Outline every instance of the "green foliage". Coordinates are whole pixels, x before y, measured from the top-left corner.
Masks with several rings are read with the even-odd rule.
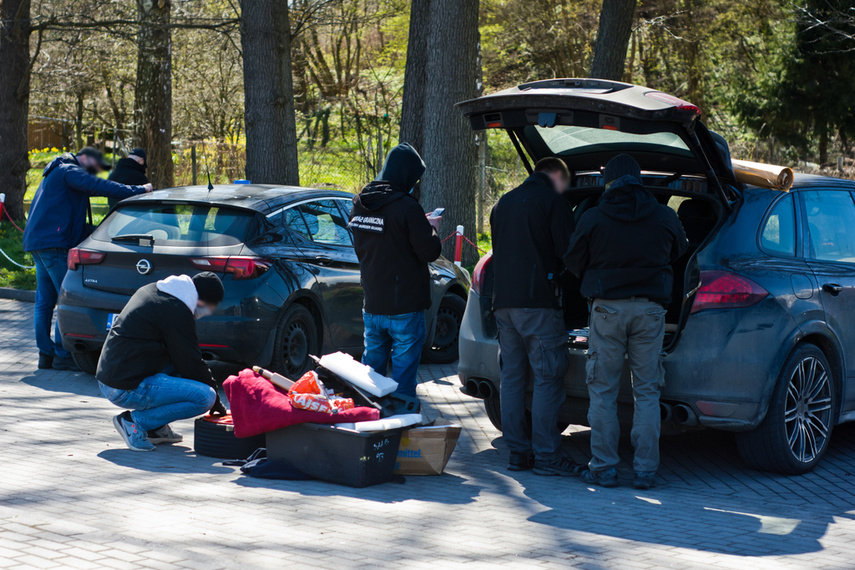
[[[23,252],[22,234],[16,229],[4,218],[0,223],[0,248],[11,258],[22,265],[33,266],[33,261],[31,254]],[[35,269],[25,270],[17,267],[11,263],[0,254],[0,287],[35,290]],[[19,226],[24,227],[19,222]]]

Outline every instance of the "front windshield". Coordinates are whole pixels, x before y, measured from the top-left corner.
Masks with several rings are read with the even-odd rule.
[[[670,132],[660,132],[648,134],[636,134],[605,129],[562,125],[547,128],[534,125],[530,125],[525,128],[528,137],[536,133],[543,141],[553,154],[562,156],[607,150],[617,147],[624,151],[630,152],[634,150],[652,150],[691,157],[688,147],[678,135]]]

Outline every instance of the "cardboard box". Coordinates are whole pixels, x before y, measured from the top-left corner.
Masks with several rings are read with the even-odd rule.
[[[403,432],[399,448],[394,473],[404,475],[440,475],[449,461],[461,432],[462,427],[441,418],[435,421],[432,425],[410,429]]]

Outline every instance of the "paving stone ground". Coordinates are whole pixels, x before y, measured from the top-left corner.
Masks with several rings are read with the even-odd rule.
[[[186,442],[145,454],[127,451],[109,421],[118,410],[99,396],[93,377],[80,373],[36,370],[37,357],[31,330],[32,304],[3,300],[0,309],[0,568],[225,568],[302,567],[339,569],[364,567],[449,568],[491,566],[609,568],[853,568],[855,555],[855,492],[855,426],[836,427],[828,456],[813,473],[795,478],[754,472],[742,466],[730,435],[702,431],[662,439],[662,485],[650,491],[590,488],[579,481],[508,473],[500,434],[489,424],[481,404],[460,394],[454,366],[423,366],[419,391],[432,414],[460,421],[465,430],[447,471],[442,477],[408,477],[404,484],[387,484],[360,490],[318,482],[290,482],[252,479],[192,451],[192,421],[176,423]],[[564,436],[567,453],[583,461],[589,440],[587,428],[570,428]],[[625,480],[632,475],[627,463],[620,473]],[[624,442],[623,460],[631,459],[631,451]]]

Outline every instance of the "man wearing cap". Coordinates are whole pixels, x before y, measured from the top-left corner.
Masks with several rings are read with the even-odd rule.
[[[659,393],[664,381],[664,372],[661,361],[666,309],[671,300],[673,275],[672,264],[687,251],[687,240],[684,230],[675,212],[659,202],[642,184],[640,166],[631,156],[622,153],[607,162],[603,175],[605,191],[598,205],[582,215],[564,258],[567,269],[581,279],[581,292],[591,303],[590,332],[586,371],[590,402],[588,416],[591,432],[591,460],[581,477],[584,482],[609,487],[617,486],[618,443],[620,432],[617,410],[619,384],[626,358],[632,374],[634,412],[631,439],[634,450],[635,489],[648,489],[654,485],[659,462],[659,442],[660,428]]]
[[[208,366],[203,360],[197,337],[195,320],[212,314],[224,296],[224,288],[218,277],[212,272],[202,272],[192,278],[186,275],[175,275],[140,288],[130,299],[116,320],[107,337],[98,364],[96,375],[102,394],[115,405],[129,409],[112,418],[114,426],[132,451],[155,451],[155,444],[180,442],[183,438],[168,426],[173,421],[199,416],[209,410],[215,414],[226,414],[217,392],[216,383]]]
[[[123,184],[130,185],[144,185],[149,183],[146,173],[147,165],[147,156],[145,150],[141,148],[133,148],[127,158],[122,158],[117,161],[115,166],[108,177],[109,180]],[[117,197],[108,197],[108,204],[111,209],[121,200]]]
[[[126,185],[99,178],[96,174],[111,168],[102,153],[93,147],[85,147],[76,154],[66,153],[55,159],[44,169],[42,180],[32,202],[23,238],[24,250],[32,254],[36,267],[36,298],[34,313],[36,343],[39,350],[39,368],[53,368],[63,370],[77,370],[68,352],[63,349],[58,325],[56,326],[54,340],[49,337],[53,312],[66,271],[68,250],[78,245],[90,233],[86,221],[86,214],[91,196],[115,197],[120,199],[153,190],[150,184]]]

